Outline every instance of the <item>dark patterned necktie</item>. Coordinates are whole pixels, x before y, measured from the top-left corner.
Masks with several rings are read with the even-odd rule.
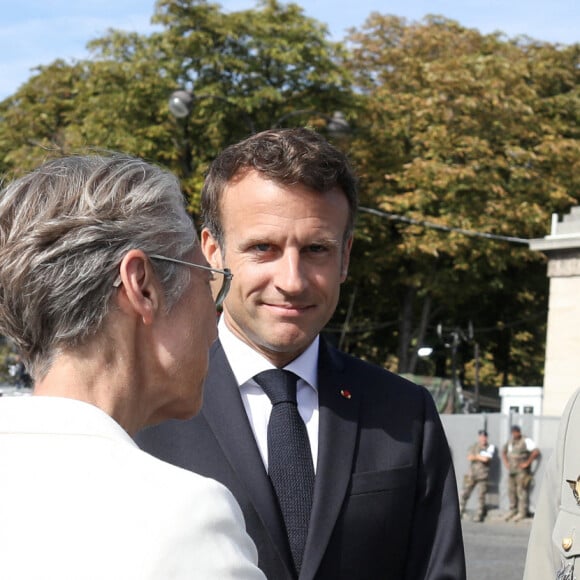
[[[273,405],[268,426],[268,473],[276,493],[284,521],[295,566],[299,575],[301,567],[311,511],[315,476],[310,446],[306,427],[298,412],[296,396],[296,385],[298,378],[295,374],[279,369],[272,369],[258,374],[254,378],[269,398]]]

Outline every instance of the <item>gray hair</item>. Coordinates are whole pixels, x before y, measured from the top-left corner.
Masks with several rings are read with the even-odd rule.
[[[197,242],[193,223],[186,211],[178,180],[168,172],[139,159],[120,154],[73,156],[49,161],[34,171],[8,185],[0,194],[0,332],[13,340],[20,351],[30,373],[37,379],[46,374],[58,349],[79,347],[99,332],[108,314],[120,263],[127,252],[132,249],[179,258],[191,251]],[[170,263],[155,261],[153,265],[163,287],[169,309],[176,303],[189,283],[189,269],[177,267]]]

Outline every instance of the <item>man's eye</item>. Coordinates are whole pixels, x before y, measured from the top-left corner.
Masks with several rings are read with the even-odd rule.
[[[322,253],[326,251],[327,251],[327,247],[319,244],[313,244],[308,247],[308,251],[312,253]]]
[[[269,244],[264,243],[260,244],[256,244],[253,248],[259,252],[266,252],[270,250],[271,249],[271,245]]]

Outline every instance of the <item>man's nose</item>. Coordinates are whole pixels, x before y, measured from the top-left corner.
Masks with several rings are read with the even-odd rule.
[[[293,249],[285,252],[283,256],[277,261],[275,277],[274,281],[277,288],[281,291],[288,294],[297,294],[303,291],[307,285],[307,277],[304,264],[299,251]]]

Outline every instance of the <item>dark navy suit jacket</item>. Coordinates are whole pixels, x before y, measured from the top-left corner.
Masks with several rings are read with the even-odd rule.
[[[432,398],[427,390],[383,369],[337,351],[321,340],[319,359],[319,451],[311,520],[300,580],[464,580],[465,566],[456,484],[449,448]],[[213,344],[202,412],[190,421],[169,421],[141,432],[136,439],[142,448],[168,462],[219,480],[231,490],[243,510],[248,531],[257,546],[260,566],[270,580],[289,580],[293,578],[290,552],[281,515],[250,426],[235,379],[220,343]]]

